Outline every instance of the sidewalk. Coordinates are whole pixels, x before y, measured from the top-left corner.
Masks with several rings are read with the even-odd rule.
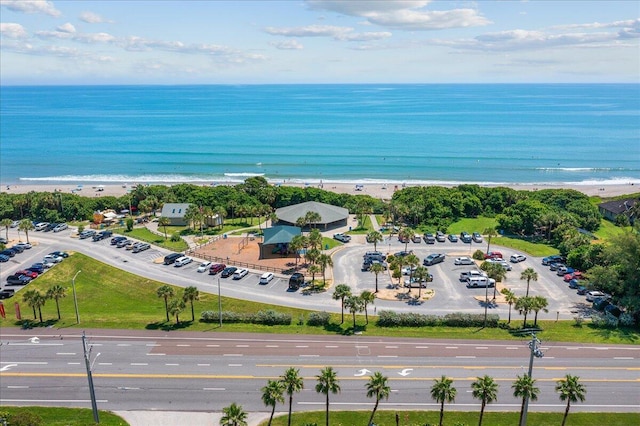
[[[219,425],[222,413],[166,411],[116,411],[114,412],[128,422],[130,426],[173,426],[177,425],[202,426],[212,426]],[[269,418],[269,414],[265,413],[248,413],[247,422],[248,426],[257,426],[261,423]],[[274,417],[279,415],[286,414],[285,412],[281,413],[276,412]]]

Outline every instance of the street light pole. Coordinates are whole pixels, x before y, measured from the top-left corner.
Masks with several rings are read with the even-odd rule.
[[[90,358],[90,354],[91,350],[87,348],[86,336],[83,330],[82,338],[83,348],[89,388],[92,408],[94,421],[96,423],[100,423],[94,386],[92,376]]]
[[[74,301],[75,310],[76,318],[76,324],[79,324],[79,314],[77,298],[76,290],[75,285],[75,280],[77,276],[81,271],[82,270],[78,270],[74,276],[72,280],[72,285]]]
[[[540,341],[536,338],[535,332],[533,332],[531,341],[529,342],[530,354],[528,373],[529,378],[532,378],[533,365],[534,357],[538,358],[542,358],[544,355],[539,347]],[[527,395],[525,398],[522,417],[521,421],[520,426],[526,426],[527,422],[527,416],[528,410],[529,398]]]
[[[219,320],[219,325],[221,329],[222,327],[222,312],[221,297],[221,293],[220,280],[218,277],[218,300]]]

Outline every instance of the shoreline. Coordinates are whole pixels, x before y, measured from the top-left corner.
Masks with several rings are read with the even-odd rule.
[[[323,189],[331,192],[355,195],[367,195],[381,199],[390,199],[395,191],[409,187],[438,186],[450,188],[469,183],[434,183],[430,184],[398,182],[380,182],[362,183],[362,181],[346,182],[319,181],[304,183],[300,183],[296,181],[270,182],[272,185],[297,187],[301,188],[310,187]],[[118,197],[128,194],[135,185],[110,183],[106,184],[99,183],[95,184],[85,183],[76,185],[67,183],[61,184],[45,183],[33,184],[12,183],[0,185],[0,192],[18,194],[22,194],[30,192],[53,192],[74,193],[84,196],[114,196]],[[589,196],[612,197],[640,192],[640,183],[632,180],[628,183],[604,184],[562,184],[558,183],[524,184],[475,184],[482,187],[507,187],[516,190],[524,190],[531,191],[547,189],[572,189],[583,193]],[[141,185],[163,185],[170,186],[183,183],[205,186],[235,185],[242,182],[218,182],[206,184],[200,181],[194,182],[184,182],[163,182],[145,183]]]

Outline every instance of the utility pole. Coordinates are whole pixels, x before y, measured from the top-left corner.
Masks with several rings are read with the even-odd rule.
[[[532,378],[533,364],[534,358],[542,358],[544,355],[539,346],[540,342],[537,338],[534,331],[532,333],[532,338],[530,342],[529,341],[530,355],[528,374],[529,378]],[[524,402],[524,406],[522,418],[520,426],[526,426],[527,422],[527,418],[529,399],[530,398],[526,397]]]
[[[96,399],[95,391],[92,377],[90,357],[91,353],[91,348],[88,348],[88,345],[86,341],[86,336],[83,330],[82,341],[87,375],[92,407],[94,422],[96,423],[100,423],[99,416]]]
[[[219,320],[219,325],[221,329],[222,327],[222,313],[221,294],[220,280],[218,277],[218,300]]]

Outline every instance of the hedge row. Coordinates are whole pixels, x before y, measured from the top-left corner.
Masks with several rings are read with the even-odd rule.
[[[230,311],[222,311],[222,321],[228,323],[248,323],[268,325],[291,325],[292,319],[290,314],[278,312],[274,310],[266,310],[255,313],[241,313]],[[201,315],[201,322],[215,322],[219,321],[219,313],[216,311],[203,311]]]
[[[451,313],[444,316],[429,315],[414,313],[399,313],[391,311],[383,311],[379,312],[377,325],[381,327],[414,327],[437,326],[464,327],[483,327],[485,324],[485,318],[484,314]],[[487,315],[486,326],[492,328],[498,327],[499,319],[499,315],[494,314]]]

